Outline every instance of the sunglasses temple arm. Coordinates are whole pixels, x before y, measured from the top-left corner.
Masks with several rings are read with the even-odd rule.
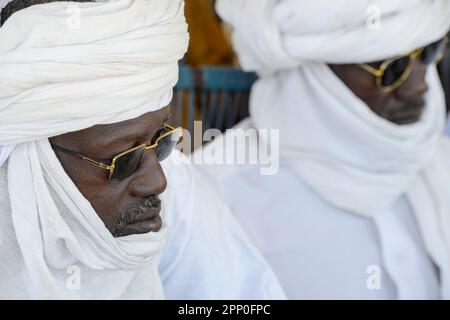
[[[375,68],[367,64],[359,64],[359,67],[364,70],[368,72],[374,76],[378,77],[382,75],[382,70],[378,69]]]
[[[99,161],[94,160],[86,157],[81,154],[74,151],[63,148],[53,144],[51,144],[53,149],[59,151],[73,156],[83,160],[87,162],[92,165],[108,170],[111,170],[111,166],[105,164]]]
[[[79,153],[63,148],[53,144],[51,144],[52,148],[57,151],[58,151],[74,156],[81,159],[84,159],[85,157]]]

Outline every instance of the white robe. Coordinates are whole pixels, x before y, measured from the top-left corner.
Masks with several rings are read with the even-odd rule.
[[[135,292],[136,297],[142,297],[145,286],[142,286],[140,274],[159,271],[166,298],[173,299],[284,299],[284,294],[276,278],[260,254],[249,241],[229,211],[206,186],[190,165],[171,165],[168,159],[163,165],[173,191],[170,199],[165,199],[171,207],[165,222],[171,230],[171,235],[161,257],[158,270],[142,270],[130,279],[121,274],[114,282],[115,287],[120,282],[129,289],[124,291],[128,298],[133,297],[129,292]],[[0,167],[0,212],[2,223],[0,227],[0,267],[3,276],[0,282],[0,299],[30,299],[27,282],[27,272],[16,240],[9,231],[12,225],[8,196],[6,175],[7,163]],[[85,289],[87,285],[91,289],[90,299],[99,299],[122,298],[103,293],[99,296],[98,286],[109,286],[108,282],[102,282],[102,271],[89,270],[89,282],[83,276],[83,266],[81,265],[81,286]],[[72,274],[63,269],[61,273],[68,281]],[[161,286],[161,283],[153,283],[153,287]]]
[[[402,196],[392,205],[374,218],[366,218],[335,207],[327,203],[301,179],[282,157],[279,172],[275,175],[264,176],[260,174],[261,165],[204,165],[200,166],[202,172],[212,185],[219,189],[222,199],[227,202],[252,240],[265,257],[277,275],[289,299],[436,299],[440,297],[440,288],[438,272],[427,251],[406,197]],[[222,139],[218,139],[204,150],[205,154],[214,154],[214,150],[222,153]],[[237,128],[247,129],[252,127],[251,119],[246,119]],[[441,141],[440,147],[450,151],[450,141]]]
[[[169,198],[164,199],[170,207],[165,223],[170,229],[170,237],[160,259],[159,270],[154,270],[143,268],[129,280],[121,270],[117,271],[117,277],[114,281],[115,288],[122,283],[128,298],[133,298],[133,291],[137,297],[145,296],[145,284],[139,282],[139,274],[156,272],[160,274],[165,296],[170,299],[281,299],[285,297],[276,278],[261,255],[251,244],[229,211],[206,186],[190,165],[173,165],[168,159],[162,164],[172,191]],[[30,299],[27,282],[28,271],[24,266],[23,260],[16,240],[9,231],[12,226],[8,199],[6,170],[8,163],[0,167],[0,212],[2,224],[0,228],[0,267],[2,274],[0,289],[0,299]],[[83,277],[84,267],[78,262],[74,262],[81,267],[81,280],[80,285],[83,289],[90,288],[89,299],[101,299],[122,298],[106,294],[107,290],[102,290],[102,295],[98,294],[99,286],[107,286],[111,283],[102,283],[102,270],[88,270],[89,281]],[[62,270],[60,274],[68,279],[72,274]],[[161,283],[152,283],[153,287],[161,286]]]
[[[249,240],[227,207],[219,199],[216,194],[192,166],[188,164],[182,165],[164,166],[168,180],[172,185],[171,209],[168,214],[167,223],[172,230],[172,234],[162,256],[160,266],[161,277],[167,298],[172,299],[284,299],[285,297],[277,279],[260,253]]]

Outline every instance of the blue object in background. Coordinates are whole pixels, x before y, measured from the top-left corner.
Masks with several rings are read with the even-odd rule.
[[[172,102],[173,118],[173,124],[185,127],[192,133],[194,129],[194,120],[203,120],[203,131],[212,128],[216,128],[222,131],[232,127],[241,120],[248,116],[248,103],[250,90],[257,77],[254,73],[245,72],[239,69],[227,67],[210,67],[208,66],[195,68],[185,65],[180,67],[180,77],[174,91],[174,98]]]

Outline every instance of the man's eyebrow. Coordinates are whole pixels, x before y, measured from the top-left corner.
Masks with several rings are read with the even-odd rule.
[[[107,129],[106,136],[113,136],[116,134],[120,135],[113,140],[105,139],[105,146],[118,145],[128,143],[132,141],[135,141],[144,137],[150,133],[148,132],[143,132],[132,134],[130,134],[130,129],[134,124],[119,124],[113,128]],[[159,128],[163,127],[170,119],[172,115],[170,112],[162,121],[161,126],[154,131],[157,132]],[[122,131],[126,134],[120,137]]]

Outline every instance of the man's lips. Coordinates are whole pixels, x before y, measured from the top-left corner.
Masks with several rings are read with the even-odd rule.
[[[386,117],[388,120],[397,124],[410,124],[419,121],[423,113],[425,107],[425,103],[411,103],[413,104],[406,105],[393,111],[389,112],[388,116]]]
[[[423,112],[423,109],[419,110],[409,110],[404,112],[400,112],[395,114],[391,116],[389,120],[395,123],[400,124],[410,124],[419,121]]]
[[[153,205],[151,209],[149,210],[145,208],[142,208],[142,213],[136,216],[135,219],[131,219],[127,224],[131,224],[146,221],[152,220],[158,217],[160,213],[161,209],[161,204],[160,202],[157,204]],[[149,212],[144,212],[147,210]]]
[[[161,200],[156,197],[152,197],[152,198],[141,200],[135,207],[128,211],[118,224],[118,227],[112,232],[116,236],[124,236],[132,234],[139,234],[153,232],[158,232],[162,226],[162,220],[160,216],[161,206]]]
[[[151,219],[142,220],[127,224],[124,228],[123,231],[124,234],[139,234],[151,232],[157,232],[161,229],[162,225],[162,219],[160,215],[158,215]]]
[[[394,120],[395,123],[401,125],[412,124],[418,122],[420,120],[420,116],[410,116],[408,117],[407,116],[400,118],[400,117]]]

